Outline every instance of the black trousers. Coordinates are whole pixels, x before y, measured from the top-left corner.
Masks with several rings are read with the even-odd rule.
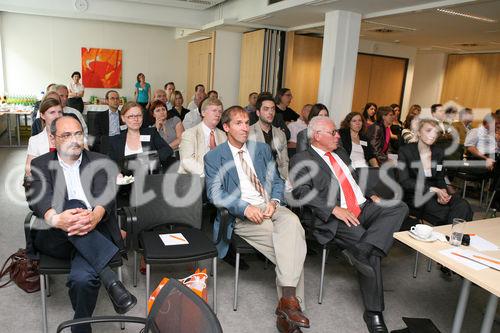
[[[460,218],[469,221],[473,220],[473,212],[469,203],[457,194],[453,194],[447,205],[438,204],[436,195],[433,196],[421,206],[416,208],[419,218],[422,218],[427,221],[436,226],[448,224],[451,224],[454,218]]]

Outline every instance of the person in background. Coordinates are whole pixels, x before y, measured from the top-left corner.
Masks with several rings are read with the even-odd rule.
[[[192,111],[197,108],[200,104],[202,100],[206,98],[205,87],[201,84],[197,84],[195,87],[195,93],[192,101],[188,104],[187,108]]]
[[[249,103],[245,108],[245,109],[248,113],[255,112],[256,108],[256,105],[258,94],[259,93],[253,92],[249,94],[248,99],[248,103]]]
[[[276,112],[273,123],[273,126],[280,128],[285,134],[285,135],[288,141],[290,138],[290,132],[285,121],[284,122],[283,114],[281,113]],[[259,120],[257,115],[256,112],[251,112],[249,113],[250,125],[256,124],[255,123]],[[257,96],[257,100],[265,96],[269,96],[273,97],[272,93],[265,91],[267,92],[262,92]]]
[[[151,100],[151,88],[150,84],[146,82],[145,76],[142,72],[137,75],[137,81],[135,84],[135,88],[134,95],[135,101],[143,107],[143,110],[147,110],[149,108],[149,104]]]
[[[40,117],[40,113],[38,109],[37,113],[36,118],[33,118],[33,120],[31,128],[31,136],[34,136],[42,132],[45,128],[45,126],[41,118]],[[40,107],[41,103],[45,100],[49,98],[53,98],[59,100],[57,101],[61,101],[59,95],[55,92],[53,87],[57,86],[55,85],[57,84],[52,84],[51,87],[46,87],[49,89],[44,95],[38,106],[38,108]]]
[[[81,75],[79,71],[74,71],[71,76],[72,81],[69,84],[68,88],[69,92],[68,106],[78,110],[82,114],[84,110],[84,105],[83,101],[84,91],[85,89],[82,83],[80,83]]]
[[[67,114],[72,116],[76,118],[81,124],[84,132],[84,142],[85,148],[87,148],[88,136],[88,128],[81,112],[71,107],[67,106],[68,96],[69,92],[68,88],[64,85],[57,85],[52,88],[59,95],[63,109],[63,114]]]
[[[162,89],[157,89],[154,94],[153,97],[153,101],[157,101],[155,100],[161,101],[166,107],[168,111],[171,108],[168,108],[168,101],[166,92]],[[174,110],[174,115],[180,118],[180,115],[176,112],[178,111]],[[151,109],[151,104],[149,109],[150,111]],[[150,116],[152,115],[150,112]],[[153,121],[154,123],[154,119],[152,119]]]
[[[276,105],[276,111],[278,114],[282,114],[284,120],[287,125],[290,122],[295,121],[300,117],[294,110],[289,107],[293,97],[290,89],[286,88],[280,88],[277,92],[275,99]]]
[[[483,120],[481,126],[471,129],[468,133],[465,140],[464,145],[470,155],[471,155],[472,159],[484,160],[486,164],[486,168],[490,171],[494,169],[495,165],[497,145],[496,138],[497,137],[495,120],[499,121],[500,118],[492,114],[487,114]]]
[[[394,115],[393,125],[397,126],[402,127],[403,124],[401,120],[401,109],[399,105],[397,104],[391,104],[391,108],[393,109],[395,116]]]
[[[62,106],[59,99],[48,97],[44,99],[40,105],[40,117],[44,126],[43,130],[38,134],[29,138],[28,144],[27,155],[25,165],[25,176],[31,176],[31,161],[35,158],[56,149],[54,143],[49,139],[50,135],[50,127],[53,120],[63,116]]]
[[[408,114],[414,114],[419,115],[421,114],[421,110],[422,110],[421,106],[417,104],[412,105],[409,109]]]
[[[40,105],[42,101],[45,97],[50,90],[51,92],[51,88],[56,85],[55,83],[51,83],[46,87],[45,92],[42,92],[42,96],[40,100],[37,100],[33,108],[33,112],[32,112],[31,116],[33,120],[37,118],[39,118],[39,112],[38,112]],[[33,133],[33,127],[32,130],[32,135],[36,135],[38,132],[34,134]]]
[[[176,90],[172,95],[174,97],[173,104],[174,106],[168,111],[174,114],[178,114],[180,119],[183,121],[185,118],[186,114],[190,112],[190,110],[183,107],[184,100],[181,92]]]
[[[218,99],[219,98],[218,96],[218,92],[214,90],[210,90],[207,94],[207,97],[210,98]]]
[[[350,112],[341,123],[341,129],[339,130],[342,146],[350,157],[352,167],[356,169],[362,167],[377,167],[379,166],[371,145],[368,139],[364,134],[365,122],[361,114],[357,112]]]
[[[199,102],[199,106],[192,110],[187,113],[184,118],[183,123],[184,128],[187,129],[191,128],[199,124],[202,120],[201,114],[199,110],[200,110],[201,104],[208,98],[206,97]]]
[[[294,122],[292,122],[287,125],[290,131],[290,138],[288,141],[288,148],[296,148],[297,142],[297,136],[299,132],[307,128],[308,121],[308,117],[310,113],[312,106],[311,104],[307,104],[305,105],[304,105],[301,111],[300,117]]]
[[[117,91],[113,90],[109,90],[105,95],[105,99],[109,110],[97,113],[94,119],[93,133],[89,133],[95,138],[92,146],[92,150],[98,152],[107,152],[108,137],[120,134],[120,129],[124,124],[121,119],[119,109],[120,101],[120,97]]]
[[[403,124],[403,129],[401,133],[400,142],[400,146],[410,143],[414,143],[418,141],[418,133],[417,135],[418,128],[419,114],[415,112],[411,112],[411,108]]]
[[[401,121],[401,109],[399,105],[397,104],[391,104],[391,108],[393,109],[394,113],[394,117],[393,122],[391,126],[391,131],[397,138],[397,140],[391,140],[390,145],[391,143],[391,149],[393,153],[397,154],[397,153],[399,149],[399,144],[403,127],[403,123]]]
[[[329,116],[329,112],[326,106],[320,103],[318,103],[313,105],[309,114],[308,119],[308,125],[311,120],[312,119],[317,116],[324,116],[328,117]],[[309,145],[309,140],[307,136],[307,128],[298,133],[297,136],[296,153],[306,150]]]
[[[160,135],[174,151],[178,149],[184,128],[182,122],[178,116],[171,112],[167,112],[166,106],[161,100],[156,100],[151,103],[150,110],[151,116],[155,121],[154,126],[157,130]]]
[[[441,130],[440,135],[437,139],[435,144],[445,150],[453,143],[453,136],[452,132],[455,131],[448,120],[449,118],[449,109],[445,109],[442,104],[433,104],[431,107],[431,114],[433,119],[437,121]]]
[[[365,105],[365,106],[362,113],[363,118],[366,120],[366,124],[367,128],[369,127],[376,122],[376,116],[378,108],[376,104],[374,103],[370,102]]]
[[[174,99],[175,97],[174,92],[176,91],[174,82],[169,82],[165,84],[164,88],[165,94],[166,92],[167,104],[166,102],[167,108],[168,110],[172,109],[174,105]]]
[[[378,108],[377,115],[377,121],[369,127],[367,131],[367,135],[373,148],[379,165],[385,163],[388,159],[388,154],[390,151],[390,141],[399,139],[391,131],[391,125],[393,124],[394,114],[393,109],[389,106],[383,106]]]
[[[468,108],[463,108],[465,109],[460,110],[458,114],[458,120],[453,122],[452,125],[455,129],[459,135],[460,145],[464,145],[465,139],[468,133],[472,128],[473,114],[472,109]]]

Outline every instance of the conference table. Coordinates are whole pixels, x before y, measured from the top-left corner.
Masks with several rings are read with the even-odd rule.
[[[410,236],[409,231],[403,231],[394,233],[394,238],[453,271],[463,277],[463,281],[453,323],[452,333],[460,333],[469,296],[471,282],[490,293],[488,302],[482,324],[480,333],[487,333],[491,332],[495,316],[498,300],[500,296],[500,271],[494,269],[489,267],[481,270],[476,270],[470,267],[463,262],[469,260],[462,258],[452,259],[451,256],[444,254],[443,250],[455,248],[448,243],[444,242],[438,240],[434,242],[424,242],[417,240]],[[477,235],[494,244],[500,247],[500,218],[495,218],[491,219],[481,220],[467,222],[465,233]],[[433,230],[449,236],[451,229],[451,225],[446,225],[442,226],[436,227]],[[500,250],[479,253],[500,259]],[[460,246],[461,249],[468,249],[470,247]],[[471,248],[470,250],[480,252]]]

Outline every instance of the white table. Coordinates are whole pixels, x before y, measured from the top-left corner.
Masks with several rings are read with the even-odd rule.
[[[85,104],[84,106],[84,110],[83,114],[87,114],[87,112],[100,112],[107,111],[109,108],[107,104]],[[121,110],[122,106],[123,105],[119,105],[119,110]]]
[[[27,116],[31,115],[32,110],[27,109],[23,110],[16,110],[16,108],[10,108],[5,110],[0,110],[0,116],[6,115],[7,117],[7,128],[9,140],[9,144],[8,147],[12,147],[11,129],[10,115],[15,115],[16,121],[16,126],[17,146],[19,147],[21,146],[20,135],[20,117],[23,116],[25,117],[25,122],[27,126]]]

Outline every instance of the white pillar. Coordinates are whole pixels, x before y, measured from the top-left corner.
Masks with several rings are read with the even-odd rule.
[[[335,121],[338,126],[347,113],[351,112],[353,94],[355,79],[358,48],[361,20],[361,14],[339,10],[326,13],[325,21],[322,56],[318,97],[319,102],[325,104],[330,111],[330,117]]]

